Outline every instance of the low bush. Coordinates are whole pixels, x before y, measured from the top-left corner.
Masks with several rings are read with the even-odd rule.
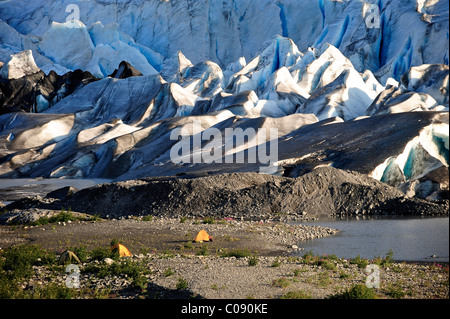
[[[373,289],[369,288],[365,285],[361,284],[357,284],[348,289],[347,289],[342,293],[335,295],[334,298],[339,299],[377,299],[377,295]]]

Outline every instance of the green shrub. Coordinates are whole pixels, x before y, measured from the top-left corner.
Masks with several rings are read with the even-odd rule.
[[[71,250],[77,256],[82,263],[88,262],[89,254],[86,247],[87,246],[77,246],[79,247],[75,247],[68,249]]]
[[[92,250],[91,251],[89,255],[94,260],[102,261],[105,258],[111,258],[111,254],[112,256],[110,249],[102,247],[97,247]],[[114,255],[113,257],[115,257]]]
[[[179,276],[178,281],[176,285],[177,290],[186,290],[188,288],[188,284],[187,280],[181,277],[180,278]]]
[[[324,259],[317,261],[317,265],[318,265],[325,269],[335,271],[337,270],[336,264],[335,266],[334,262],[327,260],[322,260]]]
[[[49,218],[49,222],[52,223],[63,222],[74,221],[78,219],[72,214],[72,213],[70,209],[67,211],[65,211],[64,209],[56,215]]]
[[[279,267],[281,264],[281,260],[280,262],[279,258],[277,258],[272,262],[271,267]]]
[[[284,277],[280,278],[279,278],[272,281],[272,286],[277,287],[284,288],[288,287],[291,283],[292,282],[288,279]]]
[[[352,259],[350,259],[350,264],[355,264],[360,268],[364,268],[369,264],[368,260],[360,257],[360,255],[358,255],[358,256]]]
[[[311,295],[306,292],[302,290],[298,290],[296,291],[291,291],[281,296],[281,299],[310,299],[312,298]]]
[[[186,222],[188,218],[185,216],[184,216],[180,218],[180,223],[185,223]]]
[[[80,218],[75,217],[71,211],[70,209],[66,212],[63,208],[59,213],[53,216],[49,217],[41,217],[37,220],[31,223],[31,225],[35,226],[51,224],[52,223],[57,223],[59,222],[64,223],[80,220]],[[87,220],[91,220],[95,221],[97,218],[94,216]]]
[[[153,221],[153,216],[151,215],[145,215],[142,219],[142,221],[146,221],[150,222]]]
[[[170,268],[165,269],[163,273],[164,276],[167,277],[168,277],[174,274],[176,272],[174,271],[169,267]]]
[[[63,284],[51,283],[46,284],[45,286],[37,287],[29,292],[27,292],[23,298],[42,299],[72,299],[76,290],[67,287]]]
[[[341,299],[377,299],[377,296],[373,289],[369,288],[366,286],[362,284],[358,284],[353,286],[349,289],[347,289],[341,294],[336,295],[335,297]]]
[[[404,297],[406,294],[402,289],[401,287],[390,286],[387,290],[386,295],[390,296],[391,297],[396,299],[400,299]]]
[[[257,265],[259,261],[257,256],[250,256],[249,260],[248,261],[248,265],[251,266],[255,266]]]
[[[215,223],[215,219],[212,217],[205,217],[202,219],[202,223],[205,224],[213,224]]]
[[[208,249],[205,245],[203,245],[200,250],[196,253],[196,255],[201,256],[207,256],[209,254]]]
[[[53,253],[46,251],[35,245],[24,245],[12,246],[0,252],[0,270],[7,272],[8,277],[15,278],[28,278],[31,274],[32,266],[37,265],[50,265],[55,264],[56,260],[55,256]]]
[[[140,274],[135,277],[134,277],[132,282],[132,286],[140,290],[141,291],[145,290],[147,288],[148,280],[144,275]]]
[[[94,264],[92,263],[83,267],[82,272],[89,273],[94,273],[97,277],[101,278],[117,276],[125,276],[133,279],[134,280],[141,280],[140,277],[152,273],[146,266],[144,262],[138,261],[134,261],[128,258],[125,258],[120,260],[109,265],[100,263],[101,264]]]
[[[379,257],[381,256],[376,257],[373,261],[373,263],[378,265],[382,267],[387,267],[391,265],[393,261],[393,251],[391,250],[389,250],[387,254],[386,254],[384,258]]]

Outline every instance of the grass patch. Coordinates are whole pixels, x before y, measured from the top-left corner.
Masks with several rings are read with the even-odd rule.
[[[251,266],[256,266],[258,264],[259,260],[257,256],[250,256],[248,261],[248,265]]]
[[[208,247],[206,246],[204,244],[196,254],[198,256],[205,256],[209,255]]]
[[[52,265],[56,264],[56,259],[54,254],[42,249],[35,245],[19,245],[17,246],[13,246],[0,251],[0,277],[3,278],[7,277],[14,279],[29,278],[32,274],[32,267],[42,265]]]
[[[282,277],[274,280],[273,280],[271,285],[274,287],[285,288],[289,286],[290,286],[291,282],[288,278]]]
[[[327,270],[337,271],[337,268],[333,261],[328,260],[324,260],[322,259],[317,261],[317,265],[318,265]]]
[[[185,223],[187,221],[188,217],[184,216],[180,218],[180,223]]]
[[[377,299],[377,295],[374,291],[374,290],[362,284],[356,284],[358,285],[353,285],[351,288],[347,289],[343,292],[333,296],[333,298],[338,299]]]
[[[97,277],[102,278],[118,276],[119,277],[128,277],[134,280],[138,279],[139,277],[151,274],[151,272],[143,261],[134,261],[128,258],[123,258],[115,262],[110,265],[101,263],[99,264],[94,263],[83,267],[82,272],[85,273],[94,273]]]
[[[392,286],[387,287],[385,294],[395,299],[400,299],[404,297],[405,297],[406,294],[401,287],[399,287],[391,285]]]
[[[176,272],[173,270],[169,267],[170,268],[165,269],[163,273],[164,276],[167,277],[171,276]]]
[[[37,226],[51,224],[61,222],[59,223],[64,223],[76,221],[85,220],[85,218],[79,218],[74,216],[70,209],[67,211],[63,209],[59,212],[59,213],[53,216],[49,217],[42,217],[35,221],[29,224],[35,226]]]
[[[271,267],[277,267],[281,266],[281,262],[279,258],[277,258],[272,262]]]
[[[188,284],[187,280],[181,277],[179,277],[176,285],[176,289],[179,290],[184,290],[188,289]]]
[[[387,267],[393,264],[393,251],[391,250],[389,250],[387,254],[386,254],[384,258],[382,258],[379,256],[376,257],[372,262],[372,263],[382,267]]]
[[[280,299],[310,299],[312,298],[310,294],[302,290],[299,290],[295,291],[291,291],[283,295]]]
[[[153,221],[153,216],[151,215],[146,215],[142,217],[142,221],[150,222]]]
[[[202,219],[202,223],[205,224],[213,224],[215,223],[215,219],[212,217],[205,217]]]
[[[357,268],[365,268],[369,265],[369,261],[367,259],[359,257],[361,256],[359,254],[357,257],[350,259],[350,264],[355,264],[359,267]]]

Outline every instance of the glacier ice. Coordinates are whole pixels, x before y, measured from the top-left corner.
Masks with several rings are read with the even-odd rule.
[[[322,164],[356,170],[411,192],[427,196],[437,188],[430,176],[448,168],[448,0],[388,1],[382,0],[377,2],[320,0],[314,1],[282,0],[198,0],[161,1],[157,0],[79,1],[80,16],[68,21],[66,9],[74,1],[66,0],[48,3],[17,0],[0,2],[0,74],[11,81],[0,83],[0,102],[6,112],[19,111],[18,99],[32,103],[21,110],[38,114],[0,115],[0,172],[5,176],[95,177],[134,178],[153,175],[199,174],[229,171],[261,170],[260,166],[176,165],[170,162],[170,149],[178,142],[169,140],[175,129],[187,129],[194,119],[199,121],[203,131],[213,128],[277,127],[279,131],[280,160],[274,172],[295,176]],[[99,79],[90,78],[73,88],[67,72],[80,72],[86,70]],[[16,89],[33,86],[26,98],[8,93],[8,85],[13,81]],[[247,143],[233,153],[240,156],[252,150]],[[11,56],[27,56],[19,64],[9,61]],[[43,80],[53,85],[41,85]]]
[[[5,62],[5,64],[1,67],[0,72],[0,78],[9,79],[17,79],[40,71],[34,60],[31,50],[26,50],[19,53],[11,55],[9,60]]]
[[[81,22],[77,20],[72,20],[65,23],[61,23],[53,22],[50,28],[42,37],[42,39],[38,45],[38,49],[46,56],[56,63],[64,66],[70,69],[84,69],[91,59],[94,47],[86,26]]]
[[[438,124],[432,124],[423,128],[420,134],[407,143],[403,151],[398,155],[387,158],[385,162],[376,167],[369,175],[380,180],[397,186],[402,183],[417,179],[442,166],[449,168],[449,147],[448,132],[449,128],[448,123],[440,123]]]
[[[379,25],[372,26],[369,22],[374,4],[360,1],[340,1],[324,0],[303,2],[300,7],[297,0],[270,0],[252,1],[246,0],[224,1],[214,0],[186,1],[163,1],[157,0],[145,1],[127,0],[119,3],[99,1],[79,1],[80,21],[92,32],[92,42],[110,45],[118,40],[131,48],[138,48],[151,66],[160,71],[161,57],[169,58],[181,50],[194,64],[208,60],[217,63],[222,67],[243,57],[249,62],[264,46],[264,42],[278,34],[292,39],[302,53],[310,47],[321,49],[328,43],[338,48],[353,64],[358,72],[370,70],[380,77],[382,84],[388,77],[397,77],[411,67],[431,63],[448,64],[448,1],[427,2],[381,1],[375,4],[380,14]],[[6,24],[26,38],[33,36],[42,37],[51,29],[53,23],[65,23],[68,16],[65,9],[74,1],[67,0],[51,3],[33,3],[27,0],[17,0],[12,6],[10,2],[0,3],[0,17]],[[5,43],[17,52],[24,49],[20,40],[9,37]],[[103,24],[103,35],[97,34]],[[125,55],[120,60],[129,60]]]

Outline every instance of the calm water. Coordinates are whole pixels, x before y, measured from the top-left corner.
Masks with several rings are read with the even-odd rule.
[[[297,254],[302,256],[305,252],[312,251],[315,255],[334,254],[341,258],[353,258],[359,255],[364,258],[384,257],[389,250],[393,251],[395,260],[410,261],[426,261],[449,262],[449,217],[406,218],[380,217],[381,218],[319,221],[304,222],[305,225],[313,225],[326,226],[341,230],[338,234],[330,237],[311,240],[306,242],[299,243],[298,246],[304,248]]]

